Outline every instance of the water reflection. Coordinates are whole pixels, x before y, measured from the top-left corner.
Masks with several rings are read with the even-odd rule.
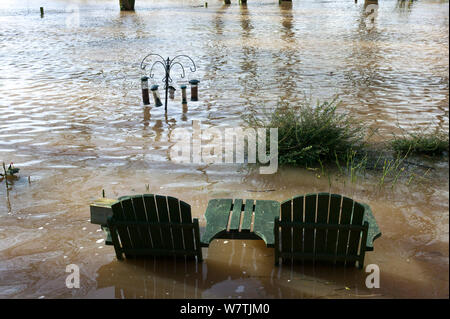
[[[367,290],[363,288],[365,274],[357,269],[348,269],[326,265],[298,264],[273,267],[273,252],[258,241],[247,241],[233,240],[231,241],[215,241],[208,250],[208,257],[201,263],[191,260],[168,258],[131,259],[124,262],[114,261],[101,267],[97,272],[97,287],[99,291],[105,288],[114,287],[114,296],[103,296],[119,298],[291,298],[332,297],[351,294],[356,295],[368,294]],[[370,292],[370,296],[377,296]]]
[[[150,107],[146,106],[144,106],[143,111],[144,115],[143,119],[144,129],[145,131],[149,125],[149,122],[151,118]]]
[[[395,7],[398,11],[400,13],[410,14],[414,5],[414,0],[397,0],[396,7]]]
[[[280,95],[279,99],[285,101],[293,101],[298,100],[299,96],[298,88],[298,83],[303,81],[302,73],[304,72],[301,57],[302,47],[294,28],[296,22],[292,10],[292,1],[283,1],[279,4],[280,14],[280,28],[281,38],[284,44],[280,51],[274,54],[274,60],[273,64],[277,66],[277,75],[274,81],[274,86],[277,82],[280,90]]]
[[[222,81],[216,81],[216,79],[221,78],[221,74],[224,72],[227,65],[227,48],[224,42],[226,35],[224,34],[225,22],[224,15],[229,7],[229,5],[223,5],[216,9],[211,20],[212,26],[211,31],[214,35],[212,39],[203,43],[207,59],[204,76],[205,81],[209,83],[209,87],[208,97],[205,102],[206,109],[208,112],[208,118],[211,118],[211,111],[215,103],[225,104],[224,96],[220,93],[230,88],[223,85]]]
[[[259,65],[257,50],[252,43],[253,32],[254,26],[253,26],[251,14],[246,4],[241,4],[239,8],[240,23],[241,29],[240,35],[241,41],[242,59],[240,63],[241,75],[238,84],[241,89],[240,96],[245,104],[247,110],[254,111],[257,106],[253,97],[254,94],[262,90],[260,86],[261,81],[260,77],[264,75],[259,72],[258,64]]]
[[[161,258],[159,259],[150,259],[134,260],[123,262],[119,262],[115,261],[109,264],[103,266],[98,270],[97,285],[97,289],[102,289],[108,287],[114,287],[114,295],[104,297],[125,298],[197,298],[201,297],[198,290],[199,285],[202,281],[202,265],[198,264],[194,261],[188,261],[183,263],[175,260]]]
[[[208,249],[204,250],[205,260],[201,263],[181,258],[153,258],[131,259],[121,262],[115,260],[99,268],[97,272],[97,292],[90,297],[139,298],[384,298],[404,294],[404,287],[398,283],[407,282],[412,294],[417,296],[429,288],[422,280],[406,273],[402,274],[395,273],[393,269],[384,268],[381,273],[381,286],[377,289],[367,289],[366,284],[367,273],[359,268],[334,266],[327,263],[294,263],[286,262],[278,267],[273,266],[273,249],[265,247],[262,241],[229,240],[231,241],[215,240]],[[419,265],[418,271],[427,272],[425,265]],[[399,263],[397,267],[404,268],[403,264]]]
[[[9,216],[12,212],[12,208],[10,198],[10,187],[12,187],[12,184],[7,184],[7,186],[5,182],[0,176],[0,188],[2,183],[5,183],[6,193],[6,212]],[[10,183],[12,182],[7,182]],[[1,213],[0,215],[1,217]]]
[[[154,142],[160,142],[162,138],[164,130],[163,121],[160,119],[156,119],[152,128],[156,135],[155,134]],[[159,149],[160,148],[159,144],[155,143],[155,149]],[[167,116],[166,119],[167,120]],[[166,122],[167,125],[167,121]]]
[[[293,19],[292,6],[293,6],[291,1],[282,1],[279,5],[281,16],[282,14],[282,26],[285,28],[282,36],[285,41],[292,42],[296,41],[295,33],[293,31],[293,24],[294,26],[295,22]]]

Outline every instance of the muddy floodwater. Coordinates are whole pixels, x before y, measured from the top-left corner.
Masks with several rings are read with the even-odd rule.
[[[376,188],[380,172],[372,171],[353,183],[342,177],[324,178],[318,170],[279,168],[276,174],[264,175],[245,165],[179,164],[170,160],[170,132],[179,127],[190,128],[194,119],[203,125],[223,128],[243,125],[242,115],[272,109],[279,100],[295,103],[307,96],[324,100],[337,95],[342,102],[342,109],[351,112],[376,132],[372,139],[383,141],[404,130],[411,132],[439,129],[448,131],[449,115],[449,1],[424,0],[411,2],[382,0],[372,26],[365,12],[368,2],[348,0],[300,0],[279,4],[277,0],[248,0],[248,6],[241,6],[234,0],[228,7],[218,0],[210,0],[206,9],[201,1],[163,0],[137,0],[135,13],[120,13],[117,0],[61,1],[8,0],[0,2],[0,161],[13,162],[21,171],[7,191],[4,181],[0,184],[0,298],[403,298],[449,298],[449,180],[447,160],[426,160],[410,169],[426,175],[424,179],[401,180],[392,188],[389,184]],[[376,264],[380,269],[380,289],[366,289],[364,270],[294,264],[274,267],[273,249],[266,248],[263,241],[214,240],[204,252],[204,263],[176,261],[171,258],[118,262],[112,246],[105,246],[100,226],[90,224],[89,204],[103,193],[110,198],[148,192],[174,196],[189,203],[202,228],[206,225],[203,217],[209,198],[242,198],[284,200],[295,195],[322,191],[340,193],[370,205],[383,235],[375,241],[375,251],[366,253],[365,265]],[[169,100],[167,117],[163,107],[142,107],[139,62],[150,51],[168,57],[186,53],[194,59],[198,70],[194,73],[187,72],[184,80],[199,79],[199,102],[189,102],[183,110],[180,100],[180,69],[174,69],[172,75],[177,90],[175,100]],[[81,273],[79,290],[66,288],[66,267],[69,263],[78,265]],[[163,86],[161,69],[155,69],[154,83]],[[41,17],[38,8],[44,4],[46,13]]]

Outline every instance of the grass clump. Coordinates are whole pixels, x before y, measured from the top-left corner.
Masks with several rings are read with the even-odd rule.
[[[391,142],[392,149],[397,153],[402,154],[411,154],[428,155],[432,156],[441,155],[449,150],[449,139],[447,134],[443,132],[436,133],[408,133],[400,137],[395,137]]]
[[[363,125],[347,113],[338,113],[337,110],[339,103],[336,98],[328,102],[318,103],[314,105],[307,100],[303,103],[293,106],[286,102],[280,102],[272,113],[262,120],[252,117],[246,120],[250,125],[269,128],[278,128],[278,141],[279,163],[284,164],[300,166],[307,166],[322,165],[322,162],[334,162],[337,157],[345,156],[351,151],[359,149],[363,146],[365,138],[365,131]]]

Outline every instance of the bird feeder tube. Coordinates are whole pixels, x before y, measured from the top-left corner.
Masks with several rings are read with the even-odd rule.
[[[171,86],[168,87],[169,93],[169,97],[172,101],[174,99],[174,95],[176,90],[175,87]]]
[[[142,76],[144,77],[141,77],[141,81],[142,97],[143,103],[144,105],[148,105],[150,104],[149,97],[149,92],[148,81],[149,77],[145,76]]]
[[[198,83],[201,81],[194,79],[192,80],[189,81],[189,82],[191,86],[191,101],[198,101]]]
[[[151,88],[152,93],[153,95],[155,106],[158,107],[162,106],[162,102],[161,102],[158,90],[158,85],[153,85]]]
[[[180,88],[181,88],[182,96],[182,103],[183,105],[187,104],[186,89],[187,88],[186,85],[181,85]]]

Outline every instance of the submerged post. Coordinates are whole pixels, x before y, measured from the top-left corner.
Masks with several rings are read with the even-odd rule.
[[[123,11],[134,11],[135,1],[136,0],[119,0],[120,4],[120,10]]]
[[[40,7],[40,13],[42,19],[44,16],[44,8],[42,7]]]

